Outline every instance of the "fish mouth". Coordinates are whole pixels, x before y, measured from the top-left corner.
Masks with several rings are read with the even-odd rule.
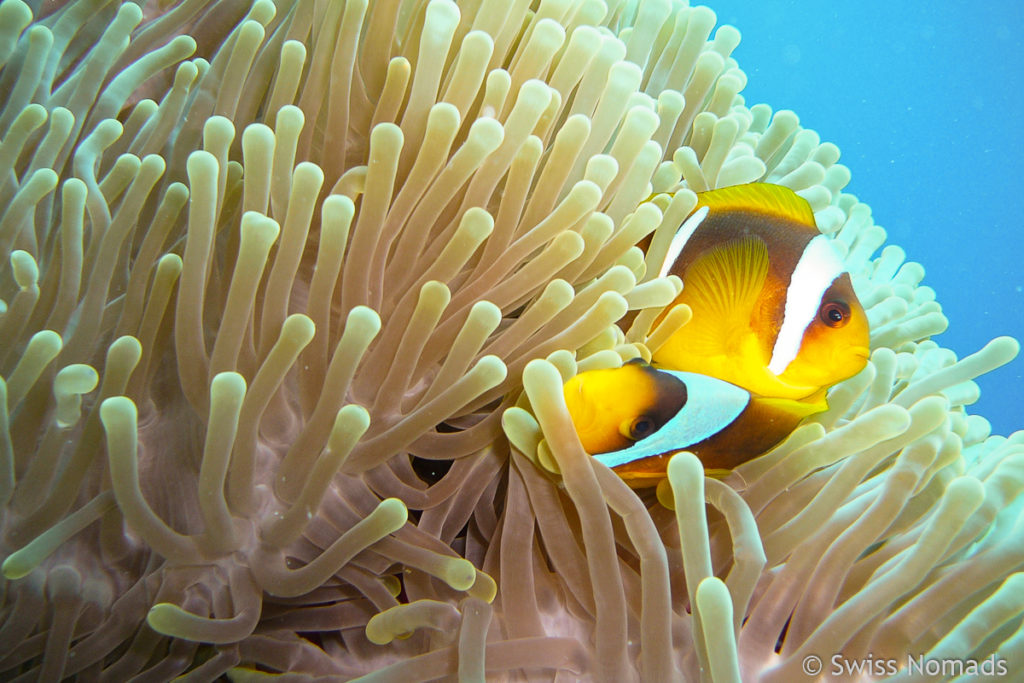
[[[870,349],[867,347],[861,346],[852,347],[852,352],[856,355],[865,359],[868,359],[870,356]]]

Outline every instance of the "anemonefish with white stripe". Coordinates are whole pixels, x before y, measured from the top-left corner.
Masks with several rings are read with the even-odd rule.
[[[677,451],[690,450],[700,459],[709,475],[719,476],[744,462],[764,453],[787,437],[802,418],[821,408],[803,401],[756,397],[740,387],[706,375],[657,369],[637,359],[617,368],[586,371],[575,376],[563,385],[564,398],[575,429],[585,450],[596,459],[612,469],[633,488],[655,485],[664,478],[669,459]]]
[[[829,237],[818,232],[809,203],[788,188],[757,182],[699,193],[697,206],[674,236],[658,275],[678,275],[684,288],[672,305],[687,304],[692,310],[692,319],[669,338],[652,356],[655,367],[714,376],[761,396],[818,402],[828,387],[861,371],[869,355],[868,321],[839,255]]]

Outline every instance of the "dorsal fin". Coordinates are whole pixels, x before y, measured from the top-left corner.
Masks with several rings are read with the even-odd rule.
[[[751,183],[751,184],[732,186],[700,193],[698,197],[698,206],[707,206],[711,212],[730,210],[746,210],[789,219],[816,229],[813,212],[808,202],[790,189],[782,186],[764,183]]]

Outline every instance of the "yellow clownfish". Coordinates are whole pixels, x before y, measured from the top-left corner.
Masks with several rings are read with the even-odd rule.
[[[788,436],[803,417],[822,409],[821,405],[785,399],[769,399],[753,396],[746,390],[718,379],[694,373],[656,369],[640,360],[633,360],[618,368],[586,371],[570,379],[563,386],[564,397],[576,432],[585,450],[635,488],[653,485],[663,478],[671,455],[682,450],[691,451],[701,460],[710,476],[719,475],[769,450]]]
[[[861,371],[870,352],[868,321],[840,257],[829,238],[818,231],[809,203],[786,187],[757,183],[699,193],[697,206],[674,236],[658,275],[678,275],[685,286],[672,305],[687,304],[693,311],[692,319],[668,339],[653,356],[655,366],[715,376],[760,396],[819,401],[828,387]]]

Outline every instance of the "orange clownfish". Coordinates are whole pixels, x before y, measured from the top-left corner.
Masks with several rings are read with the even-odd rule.
[[[692,451],[702,462],[709,475],[720,475],[742,463],[764,453],[783,440],[805,416],[823,409],[820,405],[798,401],[758,397],[737,386],[715,378],[693,373],[657,369],[637,359],[616,368],[586,371],[570,379],[563,386],[565,401],[575,429],[585,450],[614,471],[631,486],[637,488],[656,484],[664,478],[669,459],[676,451]]]
[[[765,397],[818,401],[828,387],[859,372],[865,366],[869,352],[868,321],[840,257],[829,238],[818,231],[809,204],[788,188],[757,182],[700,193],[697,206],[674,235],[658,275],[677,275],[683,280],[683,289],[672,305],[687,304],[693,311],[692,319],[668,339],[652,358],[657,367],[711,375]]]

